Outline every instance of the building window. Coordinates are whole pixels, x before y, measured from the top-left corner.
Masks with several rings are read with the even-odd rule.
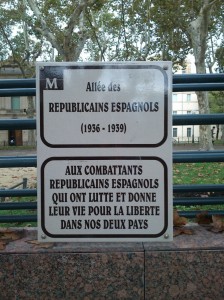
[[[11,109],[14,111],[19,111],[20,109],[20,97],[18,96],[13,96],[15,97],[11,97]]]
[[[177,113],[177,111],[173,111],[173,114],[176,115]]]
[[[187,136],[188,138],[191,137],[191,128],[187,128]]]
[[[191,100],[191,94],[187,94],[187,102],[190,102]]]
[[[177,101],[177,94],[173,94],[173,101]]]
[[[191,114],[191,111],[187,111],[187,114]]]
[[[177,136],[177,128],[173,128],[173,138],[176,138]]]

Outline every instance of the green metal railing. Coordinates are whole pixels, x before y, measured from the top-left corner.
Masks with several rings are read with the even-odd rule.
[[[174,206],[179,205],[191,206],[192,205],[208,205],[224,204],[224,184],[202,184],[198,185],[173,185],[173,191],[174,195],[192,193],[202,193],[209,192],[219,195],[205,198],[199,197],[174,197]],[[173,80],[173,92],[199,91],[224,91],[224,74],[185,74],[183,75],[174,75]],[[0,80],[0,97],[7,96],[36,96],[35,79],[22,79]],[[224,150],[222,151],[182,151],[173,153],[173,163],[179,163],[206,162],[224,162]],[[173,115],[173,125],[189,125],[212,124],[224,124],[224,114],[218,114],[200,115]],[[0,168],[25,167],[36,167],[37,161],[36,156],[0,157]],[[31,130],[36,128],[36,120],[32,119],[0,119],[0,130],[25,129]],[[0,197],[22,197],[37,196],[37,189],[1,189],[0,185]],[[0,203],[0,210],[37,210],[37,201],[34,202],[20,202]],[[30,215],[28,213],[24,215],[16,215],[0,216],[0,223],[25,222],[33,222],[37,221],[37,215]],[[195,211],[185,211],[179,214],[192,218],[199,212]],[[211,211],[207,214],[215,214],[224,215],[224,210]]]

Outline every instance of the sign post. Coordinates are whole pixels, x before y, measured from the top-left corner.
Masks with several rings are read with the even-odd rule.
[[[172,241],[172,140],[171,136],[172,120],[171,106],[172,66],[169,62],[146,63],[37,63],[37,125],[38,139],[37,143],[38,169],[38,240],[43,241]]]

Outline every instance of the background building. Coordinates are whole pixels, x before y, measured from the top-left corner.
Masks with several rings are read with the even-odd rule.
[[[176,114],[198,114],[199,112],[197,97],[196,93],[194,92],[175,92],[172,96],[172,111],[173,115]],[[173,129],[172,135],[173,133],[173,141],[176,142],[191,142],[195,143],[199,141],[199,126],[197,125],[187,125],[185,126],[173,126],[172,131]],[[192,60],[187,60],[186,63],[186,67],[185,69],[181,69],[177,71],[177,74],[194,73],[195,73],[194,63],[190,61]]]
[[[173,115],[176,114],[198,114],[199,112],[198,107],[198,103],[196,94],[194,92],[182,93],[184,92],[173,93],[172,102],[172,109]],[[173,126],[173,139],[174,139],[178,142],[198,142],[199,140],[199,126],[197,125],[187,125],[185,126]]]
[[[28,98],[26,97],[12,96],[14,97],[0,97],[0,118],[7,119],[22,119],[27,118]],[[29,136],[29,130],[0,130],[0,146],[13,145],[20,146],[28,144]],[[22,76],[21,71],[15,66],[11,65],[10,67],[7,65],[2,65],[0,68],[0,79],[6,79],[21,78]],[[35,97],[33,97],[33,102],[35,101]]]

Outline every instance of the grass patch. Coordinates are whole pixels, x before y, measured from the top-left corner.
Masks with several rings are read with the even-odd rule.
[[[0,210],[0,216],[20,216],[35,215],[37,214],[37,210],[33,209],[20,209],[16,210]],[[9,222],[5,223],[0,223],[0,227],[6,227],[4,228],[13,227],[35,227],[37,226],[37,222],[13,222],[7,223]],[[6,203],[10,201],[10,203],[15,202],[35,202],[36,200],[36,198],[32,197],[12,197],[14,198],[9,198],[9,200],[3,203]]]
[[[223,184],[224,182],[224,162],[221,162],[217,163],[182,163],[174,164],[173,167],[173,183],[177,185],[188,184]]]
[[[187,206],[183,206],[177,205],[176,207],[175,205],[175,209],[179,210],[188,211],[195,211],[193,210],[198,211],[196,210],[205,211],[209,211],[220,210],[224,210],[224,205],[198,205],[192,206],[194,205]]]
[[[218,163],[181,163],[173,165],[173,182],[175,185],[194,184],[224,184],[224,162],[220,162]],[[181,206],[177,205],[175,208],[181,211],[205,211],[224,210],[224,205],[199,205]]]
[[[36,149],[36,146],[0,146],[0,150],[19,150],[17,151],[22,150],[32,150]]]

